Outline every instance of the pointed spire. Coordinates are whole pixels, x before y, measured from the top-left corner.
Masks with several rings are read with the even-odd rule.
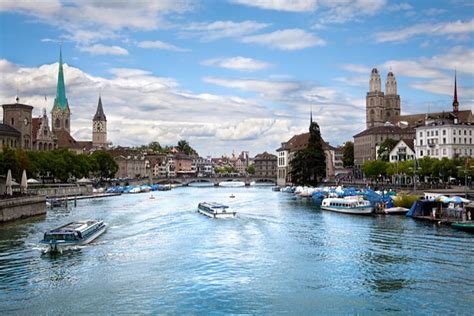
[[[457,96],[457,77],[456,68],[455,70],[455,75],[454,92],[454,96],[452,106],[453,104],[453,112],[458,112],[459,104]]]
[[[310,125],[313,121],[312,114],[312,104],[310,107]]]
[[[56,98],[55,98],[53,107],[57,107],[56,106],[60,107],[62,111],[66,110],[68,106],[68,102],[66,96],[63,68],[62,53],[62,45],[60,46],[59,67],[58,74],[57,89]]]
[[[101,95],[99,95],[99,99],[97,109],[95,115],[93,119],[93,121],[106,121],[106,117],[104,112],[103,109],[101,98]]]

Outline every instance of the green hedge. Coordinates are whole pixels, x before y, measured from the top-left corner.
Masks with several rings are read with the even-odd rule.
[[[420,198],[420,196],[415,195],[411,195],[401,194],[403,195],[399,195],[394,198],[394,206],[398,207],[411,208],[414,202]]]

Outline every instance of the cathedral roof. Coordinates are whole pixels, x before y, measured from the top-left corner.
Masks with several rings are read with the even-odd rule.
[[[68,105],[68,101],[66,95],[65,85],[64,80],[63,66],[62,57],[62,51],[60,48],[59,67],[58,76],[57,87],[57,91],[53,107],[59,107],[63,112],[67,109]]]
[[[106,117],[104,112],[103,109],[101,98],[99,95],[99,99],[97,109],[95,115],[93,119],[93,121],[106,121]]]
[[[9,125],[0,123],[0,135],[7,135],[18,136],[18,137],[22,134],[18,130]]]

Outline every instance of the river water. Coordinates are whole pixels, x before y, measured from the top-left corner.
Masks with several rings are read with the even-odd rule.
[[[321,211],[309,201],[292,198],[291,194],[271,191],[269,187],[239,188],[188,188],[153,193],[156,199],[149,199],[150,193],[78,201],[77,207],[50,210],[46,216],[0,225],[0,312],[12,314],[120,313],[125,314],[207,314],[211,313],[268,314],[282,313],[301,314],[393,313],[440,314],[449,313],[470,314],[474,308],[474,235],[417,221],[401,216],[357,216]],[[109,226],[108,231],[89,245],[57,255],[43,252],[38,243],[44,231],[71,221],[89,219],[105,219]],[[237,211],[237,218],[221,220],[210,219],[195,212],[199,201],[225,202]],[[235,199],[228,198],[233,192]]]

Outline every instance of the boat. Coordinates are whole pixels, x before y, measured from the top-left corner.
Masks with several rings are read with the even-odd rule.
[[[401,207],[393,207],[389,208],[385,208],[381,210],[382,215],[383,214],[390,215],[406,215],[409,210],[409,209]]]
[[[462,222],[453,222],[450,226],[456,229],[470,232],[474,232],[474,221],[464,221]]]
[[[226,187],[243,187],[245,186],[245,182],[241,181],[221,181],[223,182],[219,182],[219,186]]]
[[[235,198],[235,196],[236,195],[232,194],[228,197],[231,198]]]
[[[236,213],[235,211],[231,211],[228,206],[219,203],[213,202],[202,202],[198,204],[198,212],[209,217],[214,218],[224,218],[233,217],[237,214]]]
[[[78,221],[69,223],[48,231],[44,233],[44,237],[39,243],[48,245],[51,251],[60,251],[67,247],[84,245],[89,243],[105,232],[107,226],[103,221],[97,220],[87,220],[85,221]]]
[[[373,208],[368,200],[364,200],[352,198],[326,198],[322,200],[321,209],[331,211],[350,214],[362,214],[367,215],[373,213]]]

